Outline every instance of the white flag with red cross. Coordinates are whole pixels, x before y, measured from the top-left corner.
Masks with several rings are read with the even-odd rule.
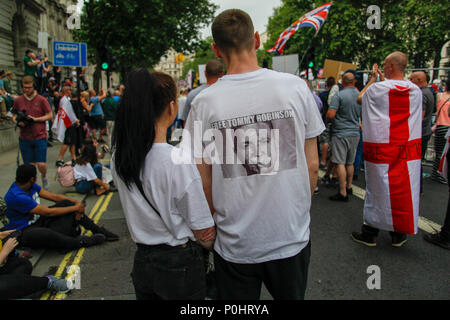
[[[372,84],[363,95],[362,110],[363,136],[363,144],[366,175],[366,194],[364,210],[364,222],[370,226],[384,230],[407,234],[417,234],[418,226],[420,195],[422,118],[422,91],[410,81],[392,80],[387,80]]]
[[[52,131],[57,135],[57,139],[61,142],[64,142],[65,133],[67,128],[71,126],[78,120],[75,114],[71,103],[65,95],[60,101],[57,116],[52,126]]]

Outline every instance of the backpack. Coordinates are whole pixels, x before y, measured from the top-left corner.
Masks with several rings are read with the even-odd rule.
[[[0,222],[4,225],[5,225],[9,224],[9,221],[7,217],[6,218],[7,205],[5,201],[1,196],[0,199]]]
[[[69,162],[67,162],[62,166],[57,168],[57,179],[61,186],[64,187],[71,187],[75,185],[76,181],[74,175],[74,169],[70,160]]]

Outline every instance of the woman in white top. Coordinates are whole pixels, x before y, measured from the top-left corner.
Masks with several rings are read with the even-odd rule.
[[[123,98],[117,110],[112,142],[114,153],[111,165],[114,182],[118,189],[123,209],[131,236],[138,248],[135,256],[132,277],[137,300],[150,299],[204,299],[206,289],[204,264],[201,245],[207,248],[212,247],[215,237],[214,222],[203,189],[201,178],[194,164],[176,164],[173,157],[181,156],[179,149],[167,144],[166,135],[168,129],[176,117],[178,109],[176,84],[170,76],[162,73],[150,73],[146,68],[130,72],[126,83]]]
[[[74,168],[74,177],[76,181],[75,187],[77,192],[83,194],[87,194],[94,188],[97,196],[101,195],[110,190],[110,185],[102,181],[102,164],[98,163],[97,154],[97,149],[93,143],[85,143],[83,146],[81,155],[76,161]]]

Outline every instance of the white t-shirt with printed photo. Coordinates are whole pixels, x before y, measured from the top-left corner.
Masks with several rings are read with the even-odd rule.
[[[137,187],[133,184],[130,191],[119,177],[115,169],[114,156],[111,162],[111,170],[115,184],[117,187],[129,230],[134,242],[146,245],[166,244],[172,246],[182,245],[189,240],[196,241],[191,230],[201,230],[214,226],[214,221],[204,194],[201,178],[196,166],[192,164],[175,164],[172,160],[172,151],[182,154],[182,151],[168,144],[155,143],[146,157],[144,168],[141,177],[143,188],[146,196],[151,203],[159,212],[160,216],[152,209]]]
[[[190,151],[194,149],[190,142],[195,141],[194,130],[203,134],[203,149],[195,149],[195,157],[216,161],[212,166],[212,194],[215,211],[214,217],[217,225],[217,236],[214,249],[221,257],[230,262],[247,264],[263,262],[291,257],[299,253],[309,243],[309,233],[311,197],[308,169],[304,150],[305,140],[319,136],[325,128],[315,101],[306,83],[298,77],[265,69],[260,69],[251,73],[227,75],[198,95],[193,102],[191,112],[188,118],[181,147]],[[211,149],[216,150],[209,156]]]

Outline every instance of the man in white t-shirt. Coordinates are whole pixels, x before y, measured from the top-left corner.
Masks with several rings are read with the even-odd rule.
[[[262,281],[275,299],[304,299],[310,255],[310,217],[311,195],[317,183],[318,167],[318,157],[316,137],[324,130],[323,122],[313,97],[305,82],[296,76],[260,68],[257,61],[256,52],[260,44],[260,39],[248,14],[240,10],[226,10],[216,18],[212,27],[214,42],[212,48],[216,56],[225,62],[228,73],[194,99],[181,146],[192,150],[203,182],[205,193],[217,226],[217,236],[214,248],[214,259],[219,299],[259,299]],[[203,143],[199,148],[193,147],[189,142],[195,141],[200,137]]]

